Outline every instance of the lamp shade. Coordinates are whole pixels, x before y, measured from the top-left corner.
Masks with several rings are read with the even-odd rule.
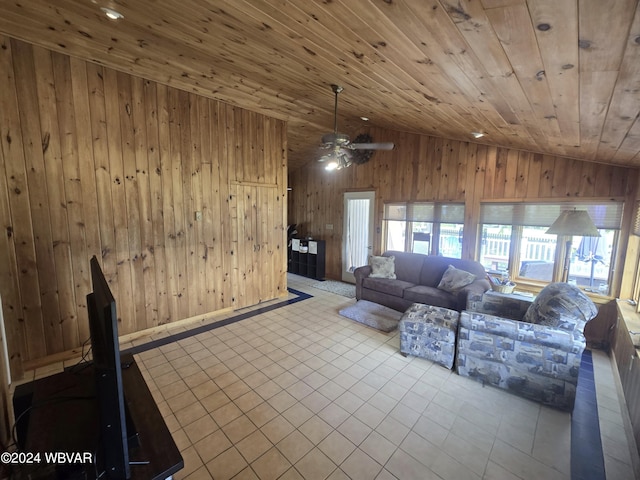
[[[586,236],[593,237],[600,237],[600,233],[590,217],[587,211],[583,210],[564,210],[545,233],[549,234]]]

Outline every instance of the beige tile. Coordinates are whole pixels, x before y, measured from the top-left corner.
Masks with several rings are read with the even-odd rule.
[[[211,414],[212,417],[220,427],[224,426],[244,414],[234,403],[229,403],[215,410]]]
[[[174,382],[167,386],[161,389],[160,392],[165,400],[169,400],[175,397],[188,391],[189,389],[188,385],[182,380],[177,380],[179,381]]]
[[[255,392],[259,394],[265,401],[284,390],[278,384],[271,380],[267,380],[267,381],[258,386],[254,388]]]
[[[341,465],[340,468],[347,474],[350,479],[357,480],[362,480],[375,479],[378,474],[382,469],[382,465],[378,463],[360,449],[356,449]]]
[[[194,445],[196,452],[205,464],[232,446],[231,443],[221,430],[217,430],[217,431],[205,437]]]
[[[367,403],[366,403],[352,415],[370,427],[375,428],[386,416],[386,414],[382,412],[375,407]]]
[[[376,428],[376,432],[379,433],[396,446],[400,445],[411,429],[392,417],[388,415]]]
[[[372,429],[366,425],[356,418],[352,416],[344,422],[336,429],[341,433],[353,443],[357,446],[371,433]]]
[[[296,467],[292,467],[284,473],[278,480],[304,480],[304,479],[300,474],[295,468]]]
[[[566,480],[569,478],[564,474],[523,453],[500,440],[496,440],[489,459],[510,472],[523,478],[543,478],[551,480]]]
[[[318,417],[322,418],[323,420],[334,428],[336,428],[343,423],[346,419],[350,417],[350,413],[345,410],[336,403],[331,403],[326,407],[318,413]]]
[[[285,390],[283,390],[268,399],[268,403],[276,410],[281,413],[290,408],[297,403],[297,400]]]
[[[239,408],[245,413],[253,409],[265,401],[258,394],[253,391],[249,391],[234,400],[234,402],[238,408]]]
[[[222,390],[218,390],[212,394],[200,400],[200,402],[205,408],[208,412],[212,412],[225,405],[231,402],[226,394]]]
[[[339,432],[334,430],[322,441],[318,444],[318,448],[337,465],[340,465],[356,448],[356,446]]]
[[[428,468],[402,450],[398,449],[392,456],[385,466],[388,471],[397,478],[403,480],[440,480],[441,478]]]
[[[293,432],[276,444],[276,446],[285,457],[293,464],[294,464],[313,448],[314,446],[303,434],[296,430],[293,431]]]
[[[251,463],[273,447],[273,443],[260,431],[255,431],[237,443],[236,447],[240,452],[247,462]]]
[[[489,461],[482,480],[521,480],[521,478],[510,472],[499,465],[491,461]]]
[[[195,403],[186,407],[175,413],[175,416],[179,423],[184,427],[205,416],[207,412],[203,406],[199,403]]]
[[[273,447],[252,463],[251,466],[261,480],[273,480],[277,479],[288,470],[290,469],[291,465],[290,463],[275,446]]]
[[[244,379],[258,371],[256,367],[249,362],[243,360],[243,363],[237,367],[233,368],[233,371],[239,378]]]
[[[315,414],[301,403],[297,402],[285,411],[281,415],[288,420],[293,426],[297,428],[305,422]]]
[[[479,476],[483,476],[488,460],[490,450],[480,448],[470,441],[457,435],[451,433],[446,439],[441,449],[450,455],[454,459],[455,459],[470,470]]]
[[[172,433],[172,436],[179,450],[183,450],[190,446],[192,442],[191,442],[184,431],[185,430],[181,428]]]
[[[236,448],[232,447],[206,464],[209,471],[216,480],[226,480],[230,479],[247,467],[247,463]]]
[[[298,462],[295,465],[296,468],[306,480],[324,480],[336,469],[336,465],[318,448],[314,448]]]
[[[167,400],[167,403],[173,412],[176,413],[196,403],[198,400],[194,394],[189,390],[183,390],[182,392],[173,396]],[[173,383],[184,385],[184,382],[180,381]],[[173,384],[165,388],[171,389]]]
[[[222,429],[225,434],[234,445],[258,429],[247,417],[243,415],[223,426]]]
[[[204,465],[199,455],[194,447],[192,446],[180,451],[182,455],[184,462],[184,468],[178,472],[185,478],[192,474],[198,470]]]
[[[206,380],[197,385],[192,387],[191,390],[197,399],[201,400],[213,394],[218,391],[219,391],[219,387],[207,376]]]
[[[247,393],[253,390],[249,387],[246,383],[241,380],[233,383],[223,388],[223,390],[228,397],[232,400],[234,400]]]
[[[260,429],[263,433],[274,445],[291,433],[295,428],[287,419],[279,415],[268,422]]]
[[[364,404],[364,401],[355,395],[351,392],[348,390],[333,402],[340,406],[346,411],[352,414],[353,413]]]
[[[287,387],[286,391],[298,400],[301,400],[310,394],[314,392],[314,389],[305,383],[300,379],[293,384]]]
[[[361,444],[359,448],[374,460],[381,465],[384,465],[395,451],[397,447],[383,436],[374,430]],[[345,469],[347,473],[349,472]]]
[[[326,407],[331,401],[315,390],[314,392],[302,399],[301,403],[311,410],[312,412],[316,414]]]
[[[247,466],[239,473],[235,476],[234,475],[233,480],[259,480],[258,476],[255,473],[250,466]]]
[[[375,480],[399,480],[387,470],[383,468],[376,477]]]
[[[258,315],[163,348],[150,350],[139,355],[149,387],[189,466],[174,478],[217,478],[215,472],[204,469],[215,461],[224,462],[223,475],[235,475],[236,480],[280,477],[284,480],[307,478],[374,478],[378,480],[453,479],[513,480],[520,477],[568,480],[570,416],[559,416],[545,407],[496,389],[484,388],[479,383],[416,357],[402,358],[398,353],[399,333],[387,335],[343,319],[335,313],[353,300],[319,291],[312,299]],[[626,445],[621,439],[620,408],[613,383],[606,378],[598,384],[604,448],[618,452]],[[628,478],[628,457],[605,455],[608,478]],[[611,376],[610,362],[604,353],[606,365]],[[287,455],[273,446],[279,442]],[[302,456],[301,450],[312,448]]]
[[[218,426],[215,422],[210,415],[204,415],[203,417],[192,423],[183,428],[192,445],[214,432],[218,430]]]
[[[248,412],[246,414],[256,426],[260,428],[272,419],[278,416],[278,412],[265,401]]]
[[[183,474],[182,470],[173,476],[177,480],[181,478],[185,478],[185,480],[213,480],[213,478],[209,472],[206,466],[203,465],[195,471],[184,477],[177,476]]]

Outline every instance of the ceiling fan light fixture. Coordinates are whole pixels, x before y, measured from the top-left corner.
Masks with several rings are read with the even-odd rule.
[[[100,10],[111,20],[116,21],[124,18],[124,15],[117,11],[113,9],[106,7],[101,7]]]
[[[481,137],[485,136],[485,133],[476,131],[472,132],[471,131],[471,135],[476,139],[483,138]]]
[[[339,166],[338,162],[335,160],[330,161],[325,167],[325,170],[330,171],[337,170]]]

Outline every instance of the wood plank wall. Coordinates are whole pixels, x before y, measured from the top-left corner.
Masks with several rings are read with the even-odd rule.
[[[3,231],[0,241],[0,287],[13,375],[21,375],[22,363],[78,347],[89,337],[85,297],[90,290],[89,257],[97,254],[116,297],[122,335],[223,309],[243,307],[286,294],[286,123],[5,37],[0,37],[0,147],[0,220]]]
[[[463,254],[464,258],[474,258],[480,204],[481,200],[506,199],[556,199],[561,200],[590,197],[607,198],[619,197],[633,199],[638,175],[637,170],[472,143],[371,128],[369,132],[375,141],[395,142],[396,148],[391,152],[377,151],[368,163],[352,166],[344,170],[327,172],[317,163],[290,173],[289,223],[298,223],[298,233],[325,240],[327,245],[327,278],[341,278],[341,247],[343,228],[343,192],[375,190],[376,202],[374,253],[382,250],[382,219],[383,203],[390,201],[456,201],[465,203],[465,219]],[[629,232],[627,222],[622,237],[624,244]],[[631,213],[628,208],[625,212],[625,222],[629,219]],[[326,229],[327,224],[333,225],[333,230]]]

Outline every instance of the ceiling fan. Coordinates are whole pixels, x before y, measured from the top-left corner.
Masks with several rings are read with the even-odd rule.
[[[368,159],[372,150],[393,150],[394,144],[390,142],[384,143],[351,143],[348,135],[342,133],[338,133],[337,122],[338,94],[343,91],[343,87],[334,84],[330,85],[335,96],[334,113],[334,132],[323,135],[321,149],[331,150],[317,161],[323,162],[327,161],[326,170],[342,169],[349,166],[355,161],[356,151],[369,151]],[[362,139],[368,140],[372,137],[364,136],[360,136],[355,140]]]

